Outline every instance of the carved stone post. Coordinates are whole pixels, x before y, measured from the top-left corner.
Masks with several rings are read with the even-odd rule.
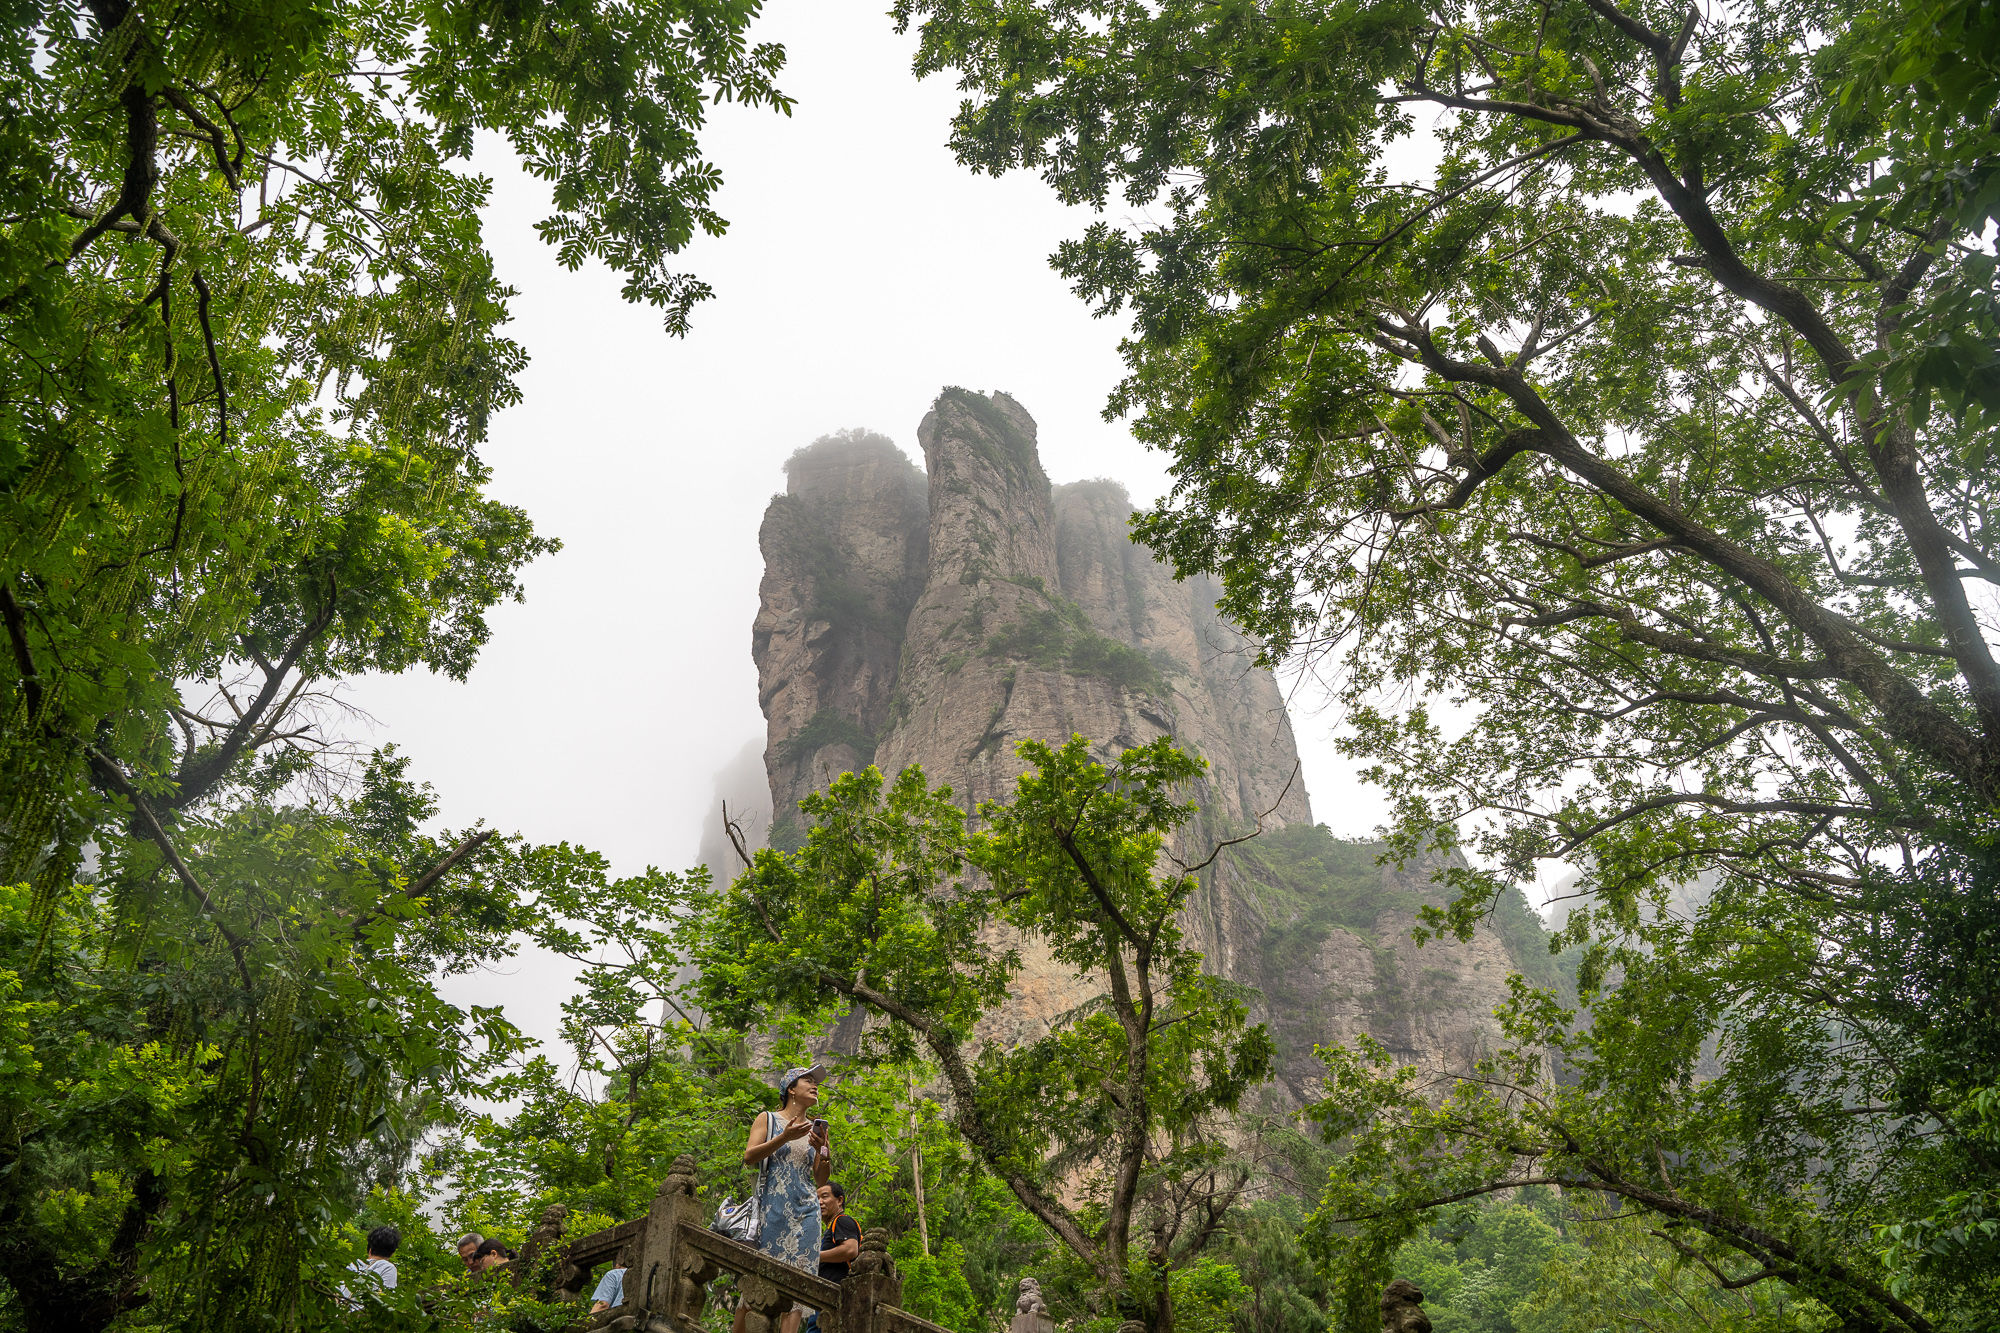
[[[782,1293],[774,1282],[758,1274],[750,1273],[739,1276],[739,1296],[745,1311],[744,1327],[747,1333],[778,1333],[780,1317],[792,1308],[793,1300]]]
[[[1019,1285],[1014,1315],[1008,1333],[1054,1333],[1054,1323],[1039,1288],[1038,1282],[1033,1278],[1022,1278]]]
[[[527,1281],[546,1298],[551,1285],[560,1286],[564,1276],[561,1255],[556,1253],[555,1272],[545,1274],[536,1270],[548,1266],[549,1258],[561,1241],[564,1233],[568,1208],[560,1203],[549,1205],[525,1243],[518,1260],[511,1264],[513,1285],[518,1289]]]
[[[1432,1333],[1432,1323],[1421,1307],[1423,1293],[1407,1279],[1396,1278],[1385,1287],[1380,1303],[1382,1319],[1382,1333]]]
[[[842,1282],[838,1322],[828,1333],[884,1333],[886,1321],[878,1314],[882,1306],[899,1306],[901,1295],[901,1279],[886,1251],[887,1235],[879,1229],[866,1232],[846,1279]],[[827,1322],[822,1314],[822,1326]]]
[[[704,1260],[679,1244],[678,1233],[681,1223],[700,1224],[700,1207],[695,1197],[695,1162],[692,1154],[683,1154],[676,1159],[653,1200],[644,1234],[637,1247],[637,1263],[628,1269],[625,1282],[625,1303],[675,1323],[685,1320],[688,1327],[699,1319],[707,1282],[715,1275]]]

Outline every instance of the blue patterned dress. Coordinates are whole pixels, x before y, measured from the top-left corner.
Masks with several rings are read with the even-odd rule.
[[[821,1235],[817,1185],[813,1171],[815,1151],[808,1135],[784,1145],[761,1164],[762,1222],[757,1248],[772,1258],[807,1273],[817,1276]],[[767,1112],[767,1142],[778,1137],[784,1130],[784,1120],[775,1112]]]

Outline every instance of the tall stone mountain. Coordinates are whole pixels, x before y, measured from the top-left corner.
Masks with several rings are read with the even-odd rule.
[[[840,773],[873,762],[889,774],[915,763],[967,804],[1007,796],[1024,766],[1013,746],[1028,737],[1058,742],[1080,732],[1108,755],[1166,734],[1210,763],[1196,796],[1204,815],[1188,836],[1204,842],[1263,823],[1266,833],[1222,855],[1189,908],[1188,934],[1219,975],[1254,986],[1280,1051],[1280,1096],[1294,1104],[1310,1096],[1320,1069],[1311,1048],[1368,1031],[1408,1060],[1462,1068],[1493,1044],[1508,971],[1547,971],[1541,929],[1524,903],[1510,900],[1468,943],[1411,943],[1416,907],[1439,896],[1423,866],[1399,872],[1376,865],[1376,845],[1338,840],[1313,820],[1282,695],[1251,641],[1217,616],[1218,589],[1203,577],[1182,582],[1128,537],[1131,502],[1118,483],[1098,480],[1052,487],[1039,461],[1036,422],[1011,397],[947,388],[918,427],[924,471],[882,436],[856,430],[823,438],[789,460],[787,489],[767,509],[759,538],[766,563],[752,644],[769,736],[763,757],[772,799],[771,842],[790,847],[801,838],[796,802]],[[1004,1042],[1034,1035],[1089,994],[1091,983],[1028,951],[1019,989],[984,1034]]]

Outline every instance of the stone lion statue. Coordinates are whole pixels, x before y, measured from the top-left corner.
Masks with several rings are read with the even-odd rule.
[[[1054,1323],[1035,1279],[1023,1278],[1019,1285],[1014,1315],[1009,1327],[1009,1333],[1054,1333]]]
[[[1385,1287],[1380,1303],[1382,1318],[1382,1333],[1432,1333],[1431,1321],[1421,1308],[1423,1293],[1408,1279],[1396,1278]]]

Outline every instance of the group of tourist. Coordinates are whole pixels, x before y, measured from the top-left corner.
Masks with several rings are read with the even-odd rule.
[[[825,1069],[815,1064],[786,1070],[778,1081],[779,1109],[761,1113],[750,1127],[742,1162],[758,1167],[759,1226],[755,1244],[761,1252],[794,1268],[836,1282],[844,1280],[860,1250],[861,1232],[857,1221],[845,1213],[845,1190],[831,1178],[832,1159],[827,1120],[813,1118]],[[370,1284],[387,1291],[397,1287],[397,1269],[391,1259],[402,1238],[395,1228],[383,1226],[368,1233],[365,1258],[351,1265],[355,1286]],[[470,1273],[481,1274],[504,1268],[517,1256],[502,1243],[471,1232],[458,1240],[458,1254]],[[591,1294],[591,1312],[595,1313],[624,1304],[624,1266],[609,1269]],[[817,1312],[798,1304],[782,1316],[780,1333],[817,1332]],[[732,1333],[744,1333],[746,1308],[738,1306]],[[342,1304],[353,1309],[357,1298],[345,1286],[340,1293]]]
[[[491,1240],[478,1233],[468,1233],[460,1238],[457,1247],[458,1254],[469,1272],[476,1274],[488,1272],[505,1267],[517,1257],[516,1252],[497,1240]]]
[[[398,1285],[398,1268],[391,1259],[401,1242],[400,1232],[392,1226],[380,1226],[370,1231],[365,1242],[365,1257],[348,1266],[355,1277],[339,1289],[338,1298],[343,1308],[353,1309],[358,1307],[357,1290],[393,1291]],[[460,1238],[456,1249],[469,1274],[480,1274],[503,1268],[516,1257],[515,1252],[498,1240],[490,1240],[477,1233],[470,1233]]]

